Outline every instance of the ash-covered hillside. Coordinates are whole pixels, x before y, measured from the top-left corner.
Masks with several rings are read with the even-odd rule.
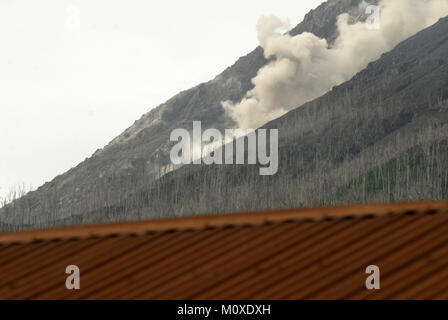
[[[131,196],[120,206],[114,206],[90,213],[79,218],[75,223],[104,221],[105,213],[110,220],[120,219],[124,216],[130,219],[225,212],[232,212],[352,203],[408,201],[448,198],[448,16],[437,23],[400,44],[393,50],[374,62],[348,82],[336,87],[327,94],[294,110],[267,124],[263,128],[279,128],[279,172],[272,176],[259,176],[259,165],[189,165],[168,174],[149,187]]]
[[[403,42],[359,73],[349,81],[335,87],[325,95],[301,106],[279,118],[268,123],[263,128],[279,128],[279,172],[272,176],[260,176],[258,165],[187,165],[173,171],[133,192],[124,194],[118,203],[102,206],[64,219],[47,214],[41,215],[31,224],[35,227],[54,225],[88,223],[222,212],[232,212],[362,202],[400,201],[426,199],[448,199],[448,16],[435,24]],[[34,216],[28,216],[21,210],[11,210],[6,213],[7,221],[30,221]]]
[[[190,127],[193,120],[200,120],[204,129],[211,127],[221,129],[235,127],[235,122],[223,110],[220,102],[228,100],[235,102],[241,100],[248,90],[254,88],[251,80],[268,61],[264,56],[262,47],[258,47],[212,80],[180,93],[161,105],[144,115],[120,135],[103,148],[74,168],[45,184],[5,209],[0,209],[0,220],[15,225],[33,225],[41,221],[53,220],[58,221],[81,215],[110,206],[120,205],[130,194],[134,194],[173,169],[169,159],[170,142],[168,137],[174,128]],[[337,36],[335,25],[338,15],[346,12],[350,14],[350,22],[355,22],[367,18],[360,8],[361,0],[329,0],[307,14],[303,21],[291,31],[291,35],[310,32],[332,43]]]

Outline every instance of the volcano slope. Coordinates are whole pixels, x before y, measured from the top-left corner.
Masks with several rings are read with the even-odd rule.
[[[224,111],[221,105],[222,101],[238,102],[253,86],[251,80],[268,61],[264,57],[262,48],[258,47],[252,52],[241,58],[232,66],[212,80],[180,93],[161,105],[144,115],[103,149],[99,150],[80,164],[28,194],[13,204],[0,210],[0,223],[9,227],[5,229],[19,229],[31,226],[42,226],[87,216],[89,212],[102,212],[104,207],[136,207],[129,203],[129,199],[143,190],[151,189],[154,182],[171,170],[169,152],[171,145],[169,139],[170,132],[175,128],[190,127],[193,120],[201,120],[203,129],[210,128],[224,129],[234,127],[235,123]],[[321,38],[325,38],[331,44],[337,36],[336,19],[341,13],[349,13],[351,23],[364,20],[366,17],[360,9],[361,0],[329,0],[307,14],[302,22],[289,32],[292,36],[305,32],[310,32]],[[125,213],[122,218],[126,219],[129,214]],[[104,220],[110,219],[105,215]],[[370,3],[378,3],[374,0]]]
[[[374,202],[390,202],[429,199],[448,199],[448,16],[435,24],[403,42],[359,73],[351,80],[334,88],[327,94],[298,108],[267,124],[262,128],[279,130],[279,172],[272,176],[259,176],[259,165],[187,165],[166,175],[140,191],[129,195],[121,205],[108,207],[71,219],[68,223],[85,223],[121,220],[125,217],[130,220],[185,215],[249,211],[310,206]]]

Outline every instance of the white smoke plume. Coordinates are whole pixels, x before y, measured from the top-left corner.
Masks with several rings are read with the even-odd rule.
[[[256,128],[271,120],[281,116],[288,111],[322,95],[333,87],[350,79],[358,72],[367,67],[368,63],[377,60],[382,54],[394,48],[397,44],[436,22],[441,18],[448,15],[448,0],[382,0],[380,4],[380,29],[371,29],[363,22],[349,24],[349,14],[343,14],[338,17],[337,24],[339,35],[331,47],[325,39],[321,39],[310,33],[305,33],[295,36],[280,33],[278,29],[285,26],[283,22],[274,16],[261,17],[257,26],[259,43],[264,50],[265,58],[276,57],[273,61],[261,69],[253,79],[254,89],[248,92],[241,102],[234,104],[229,101],[222,102],[224,109],[238,124],[240,128]],[[367,3],[363,1],[361,5],[365,11]]]

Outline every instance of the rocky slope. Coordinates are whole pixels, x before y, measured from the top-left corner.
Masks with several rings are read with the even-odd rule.
[[[34,224],[44,216],[59,220],[122,202],[127,196],[140,190],[172,169],[169,164],[170,133],[174,128],[191,127],[192,120],[201,120],[204,128],[210,127],[221,129],[233,127],[235,123],[223,111],[220,102],[226,100],[239,101],[252,86],[251,80],[267,62],[263,55],[263,49],[259,47],[246,56],[241,58],[232,66],[212,80],[180,93],[161,105],[144,115],[129,128],[103,148],[74,168],[45,184],[16,203],[15,210],[21,212],[22,220],[6,214],[0,214],[0,219],[19,224]],[[335,22],[338,15],[349,11],[353,21],[361,20],[365,18],[359,11],[358,6],[361,0],[329,0],[307,14],[303,21],[291,31],[293,35],[308,31],[331,42],[336,36]]]
[[[98,202],[97,208],[64,219],[49,215],[41,215],[37,221],[28,221],[36,226],[87,223],[209,213],[247,211],[264,209],[379,201],[397,201],[448,198],[448,17],[399,44],[396,48],[368,66],[349,81],[332,89],[329,93],[294,110],[264,126],[279,129],[279,172],[273,176],[260,176],[257,165],[238,165],[220,166],[188,165],[169,173],[134,192],[124,193],[118,203],[101,206]],[[20,210],[23,221],[31,220]],[[13,219],[18,217],[11,211],[8,215]]]
[[[183,215],[260,210],[266,209],[351,203],[400,201],[448,198],[448,17],[399,45],[393,50],[371,64],[351,80],[335,88],[327,94],[290,112],[282,117],[267,124],[263,128],[279,128],[279,172],[273,176],[260,176],[257,165],[221,166],[189,165],[168,174],[148,187],[132,195],[120,206],[114,206],[91,212],[70,222],[83,223],[104,221],[105,214],[112,220],[150,218]]]
[[[448,199],[448,16],[437,23],[400,44],[393,50],[371,64],[349,81],[335,88],[325,95],[296,109],[264,126],[264,128],[279,129],[279,172],[273,176],[259,176],[257,165],[223,166],[189,165],[168,174],[153,185],[129,198],[130,206],[106,208],[111,218],[127,216],[131,219],[150,217],[261,210],[265,209],[355,203],[442,199]],[[102,213],[93,212],[89,217],[85,216],[78,222],[102,221]]]

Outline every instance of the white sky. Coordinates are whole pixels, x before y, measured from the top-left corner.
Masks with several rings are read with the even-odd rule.
[[[255,28],[259,15],[272,14],[290,20],[292,27],[300,22],[306,13],[324,0],[165,0],[161,1],[141,0],[0,0],[0,196],[4,196],[12,185],[23,183],[37,187],[74,166],[106,144],[144,114],[179,92],[211,79],[235,62],[237,58],[250,52],[258,45]]]

